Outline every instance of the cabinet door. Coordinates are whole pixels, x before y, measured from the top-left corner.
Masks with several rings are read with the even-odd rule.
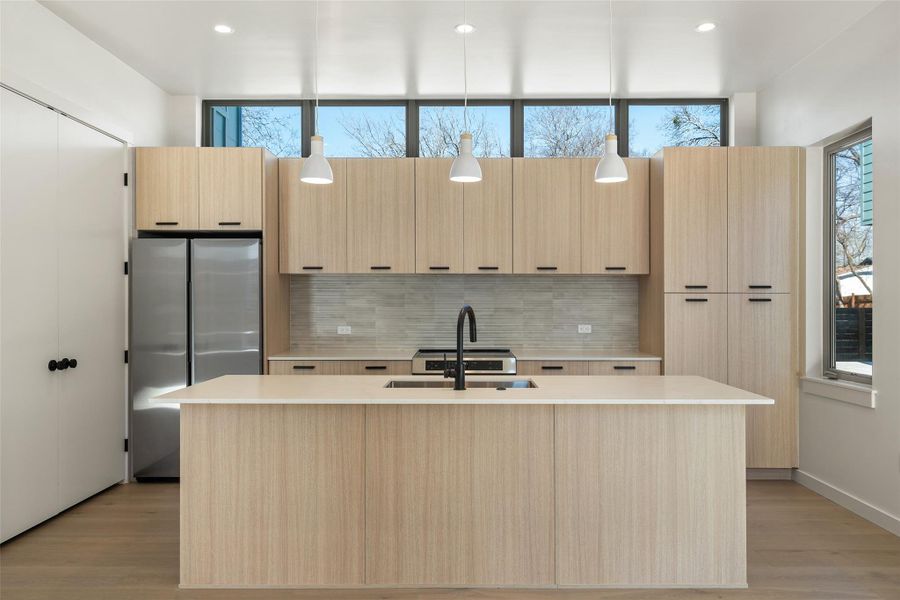
[[[789,468],[797,466],[797,417],[795,365],[792,357],[791,318],[791,296],[784,294],[761,295],[729,294],[728,359],[728,384],[775,400],[775,405],[747,406],[747,467],[752,468]]]
[[[590,361],[589,375],[645,375],[652,376],[660,374],[660,361]]]
[[[60,256],[59,283],[59,355],[77,361],[77,365],[59,373],[60,384],[59,415],[59,481],[60,509],[66,508],[122,480],[124,475],[124,457],[122,441],[125,437],[126,409],[126,367],[122,359],[123,348],[127,347],[126,322],[126,284],[121,265],[127,259],[124,192],[119,178],[125,164],[125,150],[122,143],[67,118],[59,118],[59,186],[65,193],[58,205]]]
[[[513,159],[514,193],[514,273],[578,274],[581,269],[581,216],[580,212],[581,188],[581,159]]]
[[[262,221],[262,151],[258,148],[199,148],[199,228],[205,230],[260,230]]]
[[[337,375],[341,374],[341,365],[340,361],[301,361],[279,360],[269,360],[269,375]]]
[[[517,361],[517,374],[534,376],[541,375],[589,375],[589,361],[542,361],[526,360],[524,361]]]
[[[464,184],[464,264],[466,273],[511,273],[513,269],[513,228],[512,159],[479,159],[483,177],[481,182]]]
[[[136,209],[135,220],[137,230],[193,230],[199,227],[199,197],[198,148],[168,147],[136,149],[135,198]]]
[[[380,272],[413,273],[415,265],[415,174],[414,159],[347,159],[347,205],[348,271],[352,273],[376,273]]]
[[[346,187],[346,161],[342,159],[330,159],[335,182],[329,185],[304,184],[299,180],[303,159],[280,159],[279,164],[280,190],[280,244],[280,273],[345,273],[347,269],[347,210]]]
[[[435,158],[415,159],[416,170],[415,175],[415,201],[416,209],[415,216],[416,228],[415,243],[416,273],[459,273],[463,271],[463,194],[465,185],[474,185],[451,182],[448,177],[453,159]]]
[[[664,153],[664,284],[666,292],[725,292],[727,284],[727,148],[665,148]]]
[[[698,375],[724,383],[728,382],[727,344],[728,340],[728,303],[726,294],[665,294],[665,336],[664,367],[665,375]]]
[[[592,181],[597,159],[583,159],[582,164],[582,205],[581,209],[582,237],[582,274],[649,274],[649,159],[626,158],[629,179],[624,183],[600,184]]]
[[[57,209],[57,114],[3,88],[0,92],[1,163],[4,174],[0,178],[0,270],[3,276],[0,291],[0,350],[2,357],[0,364],[0,459],[2,463],[0,489],[0,541],[4,541],[58,512],[58,391],[62,373],[48,371],[48,361],[61,359],[58,353],[58,222],[53,216]]]
[[[791,291],[797,253],[796,240],[800,183],[800,149],[791,147],[770,148],[760,147],[728,148],[728,292],[786,293]]]
[[[410,361],[395,360],[379,361],[340,361],[341,365],[340,370],[340,375],[411,375],[411,365]]]

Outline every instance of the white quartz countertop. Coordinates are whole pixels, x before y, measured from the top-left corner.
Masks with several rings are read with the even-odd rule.
[[[634,404],[642,405],[661,404],[691,405],[695,404],[754,405],[774,404],[774,400],[698,376],[549,376],[523,377],[467,376],[467,381],[494,381],[518,379],[532,379],[537,388],[512,388],[500,391],[494,388],[470,388],[464,391],[455,391],[451,388],[384,388],[389,380],[415,380],[438,381],[442,378],[431,376],[384,376],[362,375],[357,376],[227,375],[154,398],[151,402],[167,404],[470,404]]]
[[[358,348],[314,348],[289,350],[268,356],[268,360],[302,361],[325,360],[364,360],[368,361],[411,360],[416,350],[386,350]],[[575,349],[542,349],[512,348],[512,352],[518,360],[539,360],[576,361],[580,360],[603,361],[660,361],[662,357],[634,351],[606,351]]]

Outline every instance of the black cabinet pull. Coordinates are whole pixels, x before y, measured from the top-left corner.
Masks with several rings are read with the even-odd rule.
[[[480,266],[479,265],[478,270],[487,271],[495,271],[499,270],[499,266]]]
[[[542,370],[563,370],[565,366],[559,365],[542,365]]]
[[[636,366],[632,365],[614,365],[614,370],[636,370]]]
[[[222,221],[217,223],[220,226],[237,226],[241,225],[241,221]]]
[[[156,224],[154,225],[161,226],[175,226],[179,224],[179,222],[175,221],[159,221],[154,223]]]
[[[52,372],[56,371],[58,368],[58,362],[55,360],[51,359],[48,363],[48,370]]]
[[[366,365],[364,370],[386,370],[388,366],[384,365]]]
[[[706,289],[709,287],[706,285],[685,285],[684,287],[687,289]]]
[[[770,298],[749,298],[748,300],[751,302],[770,302],[773,300]]]
[[[554,266],[539,266],[535,268],[539,271],[556,271],[558,267]]]
[[[392,266],[379,265],[375,265],[370,267],[371,270],[390,270]]]
[[[315,365],[293,365],[292,369],[297,370],[311,370],[315,369]]]
[[[448,266],[430,266],[429,269],[432,270],[450,270],[450,267]]]
[[[77,360],[74,358],[68,359],[69,361],[69,367],[73,369],[77,367]]]
[[[303,265],[302,270],[323,270],[323,266],[304,266]]]
[[[708,302],[708,298],[685,298],[686,303],[687,302]]]
[[[749,285],[748,288],[751,289],[770,289],[773,287],[770,285]]]
[[[606,269],[604,270],[611,271],[625,271],[627,268],[623,266],[608,266],[604,268]]]
[[[69,368],[70,367],[70,363],[68,358],[63,358],[58,362],[57,366],[58,370],[65,370]]]

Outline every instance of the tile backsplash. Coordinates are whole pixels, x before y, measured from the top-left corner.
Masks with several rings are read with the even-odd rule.
[[[291,276],[290,332],[292,349],[311,348],[405,350],[432,346],[454,346],[457,314],[463,303],[471,303],[477,316],[478,345],[523,348],[636,351],[638,347],[638,277],[406,275]],[[578,324],[592,325],[592,334],[578,334]],[[351,335],[337,335],[337,327],[350,325]]]

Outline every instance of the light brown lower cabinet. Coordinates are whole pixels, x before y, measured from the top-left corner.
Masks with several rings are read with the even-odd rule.
[[[517,374],[534,376],[537,375],[589,375],[589,365],[587,361],[546,361],[524,360],[522,361],[517,361]]]
[[[596,375],[605,376],[612,375],[641,375],[654,376],[660,374],[660,362],[655,360],[629,361],[590,361],[589,366],[589,375]]]
[[[388,361],[340,361],[340,371],[342,375],[411,375],[411,361],[406,361],[390,360]]]
[[[411,362],[400,360],[374,361],[340,360],[315,360],[309,361],[269,360],[269,374],[322,375],[411,375]]]
[[[728,299],[726,294],[665,294],[664,304],[665,318],[665,375],[698,375],[724,383],[728,383],[727,346],[728,342]]]

